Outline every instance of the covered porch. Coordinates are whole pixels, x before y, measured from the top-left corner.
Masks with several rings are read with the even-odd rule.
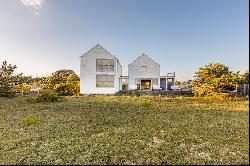
[[[121,76],[120,79],[120,90],[137,90],[146,91],[150,91],[154,89],[159,89],[159,86],[158,86],[160,79],[158,78],[134,78],[132,83],[129,84],[128,78],[130,77],[126,76]]]
[[[160,86],[161,90],[171,90],[171,86],[175,84],[175,72],[173,73],[169,73],[165,76],[160,76]]]

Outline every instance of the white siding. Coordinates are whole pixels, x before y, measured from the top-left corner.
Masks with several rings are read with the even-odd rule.
[[[141,79],[151,79],[153,78],[158,79],[158,84],[153,84],[153,89],[159,89],[160,87],[160,65],[150,58],[145,54],[143,54],[139,57],[128,66],[128,75],[129,79],[128,82],[129,86],[129,90],[133,90],[137,88],[137,81],[139,81]],[[141,68],[141,66],[147,66],[147,71],[143,71],[139,68]]]
[[[115,85],[116,92],[120,91],[121,90],[120,87],[120,76],[122,76],[122,68],[119,62],[119,60],[116,60],[116,72],[117,70],[115,77],[115,82],[116,80]]]
[[[119,78],[121,74],[121,67],[116,57],[114,56],[101,46],[97,44],[97,46],[93,48],[82,56],[81,58],[80,69],[80,93],[83,94],[113,94],[119,91]],[[115,77],[115,83],[114,88],[110,88],[106,87],[104,88],[96,87],[96,74],[105,74],[114,75]],[[97,72],[96,69],[96,59],[114,59],[115,61],[115,68],[114,72]]]

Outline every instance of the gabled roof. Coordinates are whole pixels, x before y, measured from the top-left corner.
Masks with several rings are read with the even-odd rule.
[[[104,51],[109,53],[114,56],[113,54],[112,54],[99,44],[98,44],[92,48],[88,51],[84,53],[81,57],[85,56],[86,54],[94,50],[99,49],[103,49]]]
[[[142,55],[136,58],[133,62],[128,65],[129,66],[137,61],[142,58],[147,58],[154,62],[155,63],[160,66],[160,64],[155,61],[146,54],[144,52]]]
[[[86,54],[98,49],[101,49],[106,52],[113,56],[114,56],[115,60],[116,58],[118,62],[121,67],[122,67],[117,57],[115,56],[102,46],[99,44],[98,44],[92,48],[88,51],[86,52],[81,56],[79,57],[81,58],[86,55]]]

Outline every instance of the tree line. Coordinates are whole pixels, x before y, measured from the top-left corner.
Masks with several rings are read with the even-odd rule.
[[[14,72],[18,66],[9,64],[4,60],[0,69],[0,97],[11,97],[15,96],[19,94],[24,95],[25,93],[29,93],[32,87],[41,87],[41,89],[50,89],[55,91],[59,95],[63,96],[80,95],[80,79],[78,75],[72,70],[66,69],[62,69],[57,71],[46,77],[33,78],[32,76],[23,76],[23,74],[15,74]],[[234,72],[229,69],[229,67],[219,63],[210,63],[210,64],[200,68],[195,72],[194,79],[191,84],[193,90],[193,94],[197,96],[212,96],[218,94],[227,94],[234,90],[242,84],[246,84],[249,83],[249,69],[244,74],[240,74],[240,72]],[[184,82],[176,81],[176,84],[183,84],[187,85],[191,82]]]
[[[78,75],[72,70],[66,69],[62,69],[55,72],[50,75],[51,76],[45,77],[41,77],[35,78],[31,76],[25,76],[21,73],[19,74],[15,74],[15,71],[17,67],[16,65],[12,65],[7,63],[5,60],[0,68],[0,97],[13,97],[18,95],[21,94],[29,93],[32,87],[40,88],[44,90],[49,89],[54,91],[60,95],[63,96],[75,95],[79,95],[80,91],[80,79]]]

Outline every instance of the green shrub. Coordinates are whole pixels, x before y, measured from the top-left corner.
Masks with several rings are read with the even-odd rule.
[[[133,93],[137,96],[140,96],[141,95],[140,91],[137,90]]]
[[[25,119],[24,119],[22,123],[23,123],[23,125],[27,126],[32,125],[36,125],[38,122],[38,118],[32,115],[30,115]]]
[[[53,93],[49,91],[46,91],[42,92],[39,96],[38,94],[37,101],[42,102],[55,102],[60,100],[62,98],[60,97],[55,93]]]
[[[80,93],[80,79],[75,73],[73,70],[63,69],[55,72],[50,76],[43,80],[43,89],[52,89],[56,91],[60,96],[66,96],[79,95]]]
[[[151,100],[145,99],[141,99],[143,100],[139,100],[139,104],[146,107],[150,106],[152,104]]]
[[[54,90],[61,96],[69,96],[73,95],[73,93],[70,87],[71,86],[67,86],[69,85],[65,83],[59,83],[54,86]]]

